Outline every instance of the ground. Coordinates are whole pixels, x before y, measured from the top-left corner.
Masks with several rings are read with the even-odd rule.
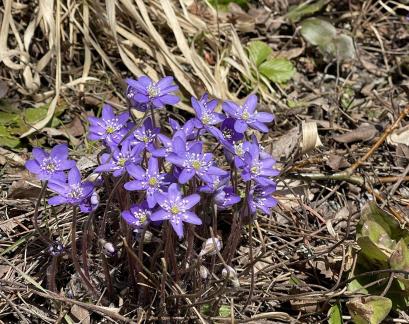
[[[396,298],[404,300],[408,298],[405,280],[409,266],[393,259],[406,254],[409,192],[406,186],[408,180],[409,60],[409,3],[405,1],[311,1],[304,7],[298,7],[304,1],[244,1],[217,6],[200,0],[70,1],[25,1],[5,0],[1,6],[0,124],[1,202],[0,209],[0,320],[5,323],[38,323],[73,322],[92,323],[156,321],[175,322],[293,323],[350,322],[355,310],[359,313],[370,303],[363,293],[390,298],[392,304],[387,321],[409,322],[405,308],[392,297],[395,281],[402,285]],[[279,202],[270,216],[260,214],[251,224],[243,222],[239,246],[232,260],[238,283],[222,278],[220,271],[205,280],[188,276],[180,283],[160,265],[139,278],[139,289],[144,286],[150,292],[137,299],[122,260],[129,248],[117,232],[115,208],[107,212],[110,228],[108,235],[120,253],[116,256],[106,255],[101,267],[97,236],[90,239],[89,270],[102,298],[96,302],[79,280],[68,253],[53,257],[31,223],[41,184],[23,168],[33,146],[41,146],[47,149],[58,143],[68,143],[73,157],[81,163],[81,170],[86,176],[94,166],[99,145],[86,139],[87,116],[98,115],[104,101],[120,111],[127,110],[124,78],[144,75],[156,80],[165,75],[173,75],[180,88],[181,104],[161,112],[160,121],[165,127],[169,115],[185,120],[193,115],[189,98],[207,92],[214,98],[240,101],[251,93],[260,95],[259,109],[276,114],[269,133],[259,138],[276,159],[280,171],[275,196]],[[50,210],[40,203],[40,220],[43,232],[55,235],[70,251],[72,210],[62,208]],[[77,222],[77,237],[86,237],[93,220],[80,213]],[[366,234],[379,249],[386,236],[390,241],[380,256],[364,244]],[[106,291],[104,272],[108,269],[114,276],[114,291]],[[352,290],[355,277],[368,279],[364,290]],[[232,225],[227,219],[221,226],[223,240],[227,239],[222,230]],[[86,238],[77,244],[80,256]],[[379,293],[370,290],[371,283],[380,287]],[[96,221],[102,218],[103,208],[95,216]],[[54,275],[57,287],[49,287]],[[380,260],[372,269],[369,265],[375,259]],[[102,192],[103,206],[109,197]],[[374,318],[364,323],[380,323]]]

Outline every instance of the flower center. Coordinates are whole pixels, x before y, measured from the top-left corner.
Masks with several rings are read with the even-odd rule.
[[[244,154],[243,143],[237,143],[239,144],[234,144],[235,153],[236,155],[241,157]]]
[[[174,206],[171,207],[170,212],[174,215],[178,214],[180,211],[179,207],[174,205]]]
[[[42,170],[50,174],[55,172],[57,169],[58,165],[57,161],[56,161],[51,158],[45,158],[41,166]]]
[[[149,180],[149,184],[150,186],[154,186],[158,183],[158,179],[155,177],[151,177]]]
[[[115,128],[113,126],[109,126],[106,128],[106,132],[109,134],[111,134],[115,132]]]
[[[192,165],[192,166],[195,170],[199,170],[201,167],[201,162],[198,160],[194,160],[191,165]]]
[[[149,141],[149,137],[145,135],[145,136],[142,137],[142,139],[144,143],[148,143]]]
[[[251,173],[256,175],[259,174],[260,170],[260,166],[258,165],[254,165],[256,166],[251,167],[250,172],[251,170]]]
[[[250,118],[250,114],[245,110],[242,114],[242,119],[246,121],[247,120]]]
[[[155,97],[159,94],[159,90],[153,83],[151,84],[147,87],[147,89],[148,95],[151,99]]]
[[[124,167],[125,163],[127,162],[127,158],[123,157],[121,158],[119,158],[117,164],[118,166],[123,167]]]
[[[80,184],[76,184],[71,186],[71,192],[67,195],[71,198],[80,198],[83,194],[83,190]]]
[[[205,113],[202,118],[202,123],[204,124],[208,124],[210,123],[212,119],[210,115],[206,113]]]

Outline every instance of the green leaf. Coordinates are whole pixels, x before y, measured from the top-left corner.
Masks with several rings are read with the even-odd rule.
[[[15,148],[20,144],[20,140],[17,138],[11,135],[9,131],[5,126],[1,125],[0,126],[0,146],[8,147],[11,148]]]
[[[36,108],[29,108],[24,111],[24,121],[28,124],[33,124],[44,119],[46,117],[48,109],[48,105],[44,105]]]
[[[301,35],[311,44],[319,47],[325,49],[329,43],[332,43],[333,39],[336,35],[336,31],[335,27],[328,22],[324,20],[316,18],[310,18],[305,20],[301,24]]]
[[[339,303],[333,305],[328,312],[328,324],[343,324],[342,316],[341,307]]]
[[[230,317],[231,315],[231,309],[229,305],[221,305],[218,312],[220,317]]]
[[[286,59],[282,58],[277,58],[268,60],[263,63],[259,67],[259,72],[265,76],[270,80],[274,82],[279,83],[285,82],[291,79],[295,73],[295,69],[292,63]]]
[[[253,41],[249,43],[247,47],[249,53],[249,57],[252,62],[257,66],[258,66],[262,63],[272,54],[272,50],[265,42],[259,41]]]
[[[235,3],[244,8],[245,7],[248,5],[248,0],[209,0],[210,4],[213,6],[223,10],[226,11],[228,10],[228,5],[231,3]]]
[[[402,229],[399,222],[390,214],[386,212],[377,206],[375,202],[372,202],[364,208],[362,212],[360,221],[357,227],[357,237],[361,237],[364,230],[364,224],[369,221],[373,221],[380,225],[392,240],[399,241],[402,237],[406,243],[409,243],[409,231],[406,229]]]
[[[386,317],[389,313],[392,307],[392,303],[390,299],[385,297],[377,296],[369,296],[367,297],[358,297],[353,299],[346,304],[353,321],[356,324],[378,324],[382,322]]]
[[[0,112],[0,125],[7,126],[15,125],[19,122],[20,118],[21,117],[17,114],[1,111]]]
[[[302,18],[305,16],[311,15],[317,12],[323,8],[326,5],[327,1],[325,0],[320,0],[309,4],[307,3],[301,3],[300,5],[292,7],[288,13],[287,14],[287,18],[293,23],[297,22]]]
[[[409,271],[409,250],[407,246],[407,245],[403,239],[401,239],[396,246],[395,250],[392,254],[389,260],[389,263],[391,267],[391,269]]]
[[[370,238],[372,242],[373,242],[379,247],[384,250],[388,249],[391,254],[392,252],[391,250],[395,249],[396,241],[391,239],[389,235],[381,225],[372,220],[367,220],[362,226],[361,235],[359,236],[366,236]]]
[[[381,268],[385,268],[388,264],[389,256],[389,254],[382,249],[373,242],[369,237],[366,236],[358,238],[357,242],[361,249],[359,253],[364,256],[366,257],[368,263]]]

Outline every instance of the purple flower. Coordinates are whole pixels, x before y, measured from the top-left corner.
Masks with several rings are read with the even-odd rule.
[[[251,190],[247,199],[251,214],[255,214],[257,209],[262,210],[265,214],[270,215],[271,213],[271,209],[277,205],[277,200],[272,197],[272,193],[276,190],[276,185],[271,185],[266,187],[261,186],[257,186]]]
[[[131,165],[127,168],[128,172],[135,180],[127,182],[124,185],[125,189],[131,191],[137,190],[141,190],[146,191],[146,195],[148,204],[150,208],[153,208],[156,204],[154,193],[162,191],[161,188],[166,184],[165,177],[166,175],[162,173],[159,173],[158,161],[155,157],[151,157],[148,162],[148,169],[145,171],[141,166],[137,165]]]
[[[245,153],[249,150],[250,142],[245,141],[245,142],[240,141],[234,142],[231,143],[227,141],[222,142],[224,149],[225,156],[228,162],[234,161],[235,166],[238,168],[242,168],[245,164],[244,159]]]
[[[100,140],[104,140],[109,145],[117,145],[126,134],[126,128],[129,117],[129,113],[125,112],[116,116],[111,106],[105,103],[102,109],[102,118],[88,117],[89,122],[90,122],[88,138],[92,141]]]
[[[133,204],[130,208],[130,210],[128,210],[122,211],[121,215],[124,220],[131,226],[138,229],[144,227],[149,221],[149,219],[151,215],[151,210],[150,210],[146,201],[143,202],[139,204]]]
[[[232,118],[226,118],[222,123],[220,129],[224,138],[219,139],[222,140],[232,143],[240,141],[244,138],[244,134],[242,133],[237,132],[234,128],[234,126],[236,119]]]
[[[259,144],[254,140],[249,146],[249,150],[244,155],[244,162],[243,171],[241,176],[244,181],[248,181],[253,180],[257,183],[262,186],[272,185],[275,183],[271,177],[277,176],[279,174],[279,170],[273,169],[273,167],[276,162],[272,157],[261,159],[260,156],[261,154]]]
[[[183,126],[179,126],[181,125],[175,120],[171,118],[169,118],[169,123],[173,131],[174,135],[176,135],[176,133],[180,133],[182,132],[186,138],[187,139],[194,139],[197,133],[195,128],[195,122],[194,118],[190,119],[185,122]]]
[[[213,193],[220,188],[227,185],[229,182],[229,178],[230,180],[229,174],[222,176],[211,175],[208,177],[208,181],[202,186],[199,189],[200,192],[209,193]]]
[[[183,222],[189,223],[197,225],[203,224],[201,220],[194,212],[188,211],[200,201],[200,197],[197,193],[183,198],[177,184],[174,183],[169,186],[168,192],[166,194],[158,192],[155,193],[155,198],[161,208],[161,209],[153,213],[150,219],[152,221],[169,220],[174,230],[180,239],[183,237]]]
[[[176,137],[173,142],[173,153],[170,153],[166,158],[167,161],[183,169],[182,170],[178,178],[179,182],[183,184],[187,183],[193,176],[197,175],[201,179],[206,182],[208,181],[210,175],[219,175],[221,176],[227,174],[227,172],[213,165],[213,154],[209,153],[202,153],[202,142],[195,142],[187,151],[186,142],[182,137]]]
[[[258,130],[262,132],[268,132],[268,127],[263,123],[269,123],[275,118],[272,114],[264,112],[258,112],[255,110],[257,105],[257,96],[253,95],[250,95],[242,106],[240,106],[231,101],[227,101],[223,103],[223,110],[230,116],[236,119],[234,124],[234,128],[237,132],[242,133],[246,131],[248,127]]]
[[[134,139],[131,144],[143,143],[146,149],[150,152],[155,149],[154,141],[160,131],[159,127],[158,129],[153,127],[152,119],[149,117],[150,118],[146,118],[142,126],[135,130],[133,134],[134,138]]]
[[[114,177],[120,176],[126,169],[126,168],[134,163],[139,163],[142,159],[140,155],[144,148],[144,144],[138,143],[132,146],[129,140],[125,140],[122,144],[121,150],[117,147],[112,147],[112,154],[105,153],[101,157],[102,164],[93,171],[98,173],[103,172],[113,172]]]
[[[155,83],[147,76],[142,76],[137,79],[138,80],[128,79],[126,81],[128,85],[127,96],[138,110],[145,111],[151,105],[155,108],[160,108],[166,105],[172,105],[176,104],[180,101],[179,97],[171,94],[171,92],[177,91],[179,87],[174,84],[173,77],[167,76]]]
[[[194,118],[194,124],[197,129],[201,129],[204,128],[212,134],[218,138],[222,136],[220,130],[215,127],[214,125],[221,123],[226,117],[222,114],[214,112],[217,105],[217,100],[207,101],[208,95],[205,93],[199,101],[193,97],[191,99],[192,106],[196,114],[196,118]]]
[[[87,201],[86,203],[87,198],[91,197],[94,190],[94,185],[90,182],[81,182],[81,175],[77,167],[75,166],[68,172],[68,183],[59,181],[51,182],[47,186],[52,190],[59,195],[52,197],[48,200],[49,205],[59,205],[64,204],[75,205],[79,205],[82,212],[88,212]]]
[[[81,211],[85,213],[88,213],[94,211],[98,208],[100,200],[98,193],[95,190],[91,195],[90,197],[86,198],[83,202],[81,206]]]
[[[43,149],[39,148],[33,148],[32,152],[34,159],[26,162],[25,166],[31,173],[36,174],[37,178],[41,180],[58,180],[65,181],[65,175],[63,171],[71,168],[75,166],[75,161],[68,160],[68,148],[66,144],[59,144],[52,148],[51,152],[48,155]]]
[[[231,187],[223,186],[217,190],[213,198],[214,202],[215,202],[219,209],[226,209],[237,203],[241,200],[240,196],[234,193],[234,189]]]

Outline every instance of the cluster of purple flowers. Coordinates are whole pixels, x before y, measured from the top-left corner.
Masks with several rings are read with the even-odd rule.
[[[222,103],[222,112],[217,109],[219,102],[205,94],[200,99],[192,98],[191,102],[196,116],[182,125],[174,119],[168,119],[171,130],[167,135],[161,133],[161,128],[155,127],[154,116],[148,116],[136,126],[127,112],[115,114],[111,106],[104,104],[101,118],[89,117],[89,140],[101,140],[108,153],[102,154],[100,165],[95,169],[95,173],[110,173],[117,178],[123,175],[126,180],[123,186],[137,203],[131,205],[129,209],[122,212],[123,219],[135,229],[141,229],[150,222],[169,221],[179,238],[183,237],[183,222],[201,226],[202,222],[198,207],[201,201],[210,202],[220,210],[245,208],[249,214],[255,214],[257,210],[268,214],[277,201],[271,196],[275,189],[274,177],[278,175],[278,171],[274,168],[275,161],[261,146],[256,139],[255,132],[268,132],[267,124],[273,121],[273,114],[257,111],[257,97],[251,94],[241,106],[229,100]],[[94,183],[81,181],[80,173],[74,162],[69,160],[67,147],[63,145],[56,145],[49,155],[40,149],[33,149],[34,160],[27,161],[27,168],[42,180],[48,180],[48,187],[58,195],[48,199],[51,205],[63,204],[78,205],[84,213],[94,210],[98,204]],[[156,83],[146,76],[142,76],[135,80],[128,79],[127,97],[132,108],[152,114],[155,109],[178,103],[180,99],[172,93],[179,88],[174,84],[172,77],[166,77]],[[213,137],[209,142],[218,143],[211,148],[204,140]]]

